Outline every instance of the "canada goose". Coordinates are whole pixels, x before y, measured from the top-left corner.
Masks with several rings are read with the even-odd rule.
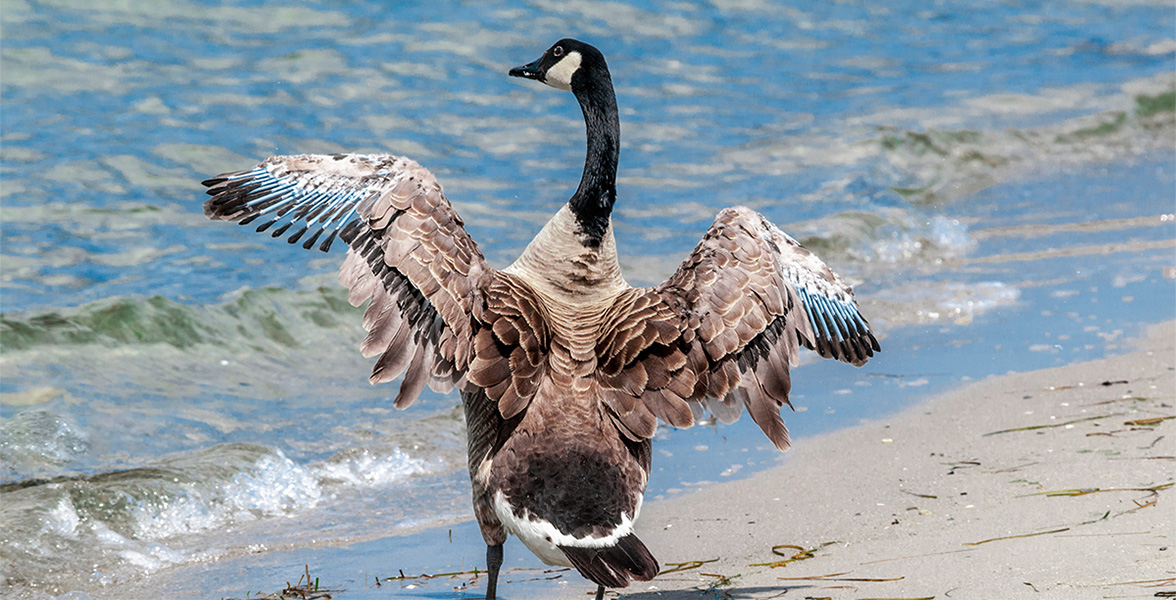
[[[475,514],[487,546],[488,599],[494,599],[504,540],[511,532],[547,564],[572,566],[603,590],[655,577],[660,566],[633,531],[650,471],[651,443],[658,419],[676,427],[690,427],[706,407],[724,422],[738,418],[742,405],[780,451],[791,445],[779,409],[789,401],[789,366],[796,363],[800,346],[861,366],[880,347],[855,304],[851,289],[819,259],[759,214],[747,208],[724,209],[677,272],[656,288],[632,288],[622,278],[610,221],[620,144],[616,100],[604,57],[594,46],[563,38],[533,62],[508,73],[572,92],[582,108],[587,130],[587,156],[579,188],[510,266],[499,271],[488,265],[432,174],[410,159],[385,155],[308,155],[271,157],[250,170],[223,174],[203,182],[211,198],[203,205],[207,217],[247,224],[260,220],[259,232],[276,225],[274,238],[296,226],[288,241],[310,248],[326,233],[320,249],[326,252],[337,235],[350,246],[338,276],[355,307],[370,299],[362,324],[369,333],[360,348],[366,357],[380,354],[369,381],[378,384],[405,374],[393,406],[405,409],[427,385],[441,393],[459,388],[468,427],[468,462]]]

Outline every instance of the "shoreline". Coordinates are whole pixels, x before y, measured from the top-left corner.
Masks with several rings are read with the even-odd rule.
[[[663,565],[681,564],[685,568],[621,590],[621,597],[679,599],[729,597],[741,598],[882,596],[893,597],[1012,598],[1153,597],[1156,592],[1176,592],[1176,486],[1176,432],[1176,321],[1152,326],[1128,354],[1068,366],[991,377],[923,401],[895,415],[806,440],[791,451],[784,463],[744,480],[715,484],[686,496],[647,503],[637,524],[638,533]],[[593,586],[571,573],[548,597],[581,599]],[[526,597],[526,589],[502,589],[513,597]]]
[[[636,526],[637,532],[664,568],[658,578],[606,593],[606,598],[674,600],[800,598],[1141,598],[1176,589],[1176,405],[1176,320],[1149,327],[1145,336],[1126,343],[1134,350],[1122,355],[1059,367],[994,376],[924,399],[894,414],[801,440],[779,464],[741,480],[715,483],[686,495],[646,502]],[[339,597],[357,600],[412,597],[479,598],[485,594],[485,579],[469,569],[484,564],[484,550],[472,519],[427,532],[191,565],[121,586],[120,598],[153,598],[165,587],[176,597],[208,597],[203,581],[233,582],[215,597],[278,597],[279,587],[261,582],[296,581],[305,568]],[[500,597],[582,600],[594,594],[595,586],[570,569],[546,569],[511,537],[499,587]],[[405,552],[430,556],[433,567],[456,575],[389,579]],[[382,587],[371,578],[383,574]]]

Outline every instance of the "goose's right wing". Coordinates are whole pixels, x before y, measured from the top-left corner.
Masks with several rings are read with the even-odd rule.
[[[787,402],[790,389],[789,367],[796,364],[802,344],[824,356],[860,366],[880,347],[857,307],[850,289],[824,263],[758,213],[744,207],[723,210],[695,249],[669,280],[655,288],[633,289],[616,300],[604,328],[606,334],[598,347],[598,381],[613,393],[604,396],[623,431],[637,438],[652,436],[656,417],[676,427],[690,426],[697,408],[707,407],[724,422],[736,419],[744,405],[766,435],[782,450],[789,446],[788,433],[778,411]]]
[[[223,174],[203,182],[211,198],[203,206],[208,218],[245,224],[258,223],[259,233],[273,227],[273,238],[294,229],[287,240],[292,244],[305,237],[303,247],[310,248],[323,238],[319,248],[325,252],[337,236],[350,246],[339,275],[355,307],[371,298],[363,322],[368,334],[361,347],[365,357],[382,353],[370,377],[373,383],[391,380],[407,371],[395,404],[400,409],[413,402],[426,383],[445,391],[463,378],[470,362],[473,315],[481,289],[492,272],[432,174],[412,160],[392,155],[317,155],[273,156],[250,170]]]

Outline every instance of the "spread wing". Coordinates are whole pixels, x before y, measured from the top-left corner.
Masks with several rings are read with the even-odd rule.
[[[211,198],[203,205],[207,217],[257,226],[257,232],[272,230],[273,237],[288,235],[288,241],[327,251],[337,237],[350,246],[339,274],[340,282],[348,288],[351,305],[358,306],[370,299],[363,321],[368,334],[361,347],[365,356],[380,355],[370,379],[374,384],[405,374],[395,406],[408,407],[427,383],[440,392],[462,382],[472,357],[473,311],[485,282],[494,274],[432,174],[411,159],[386,155],[320,155],[275,156],[248,170],[223,174],[203,182]]]
[[[745,207],[723,210],[692,253],[666,282],[654,288],[631,289],[613,304],[598,349],[598,381],[609,391],[604,397],[623,432],[636,439],[652,436],[657,418],[677,427],[689,426],[704,406],[725,423],[737,419],[743,407],[779,449],[788,449],[790,441],[778,408],[789,403],[790,380],[789,367],[797,363],[800,345],[817,351],[820,355],[860,366],[880,348],[867,322],[859,313],[851,291],[823,262],[759,214]]]

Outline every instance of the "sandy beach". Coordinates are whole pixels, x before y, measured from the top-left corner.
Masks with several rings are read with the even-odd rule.
[[[1176,321],[1151,327],[1143,339],[1124,342],[1127,354],[1068,366],[992,377],[929,399],[892,416],[798,442],[780,465],[742,480],[713,485],[686,496],[646,503],[637,531],[664,567],[655,580],[608,593],[606,597],[639,600],[810,598],[897,599],[1047,599],[1176,597],[1176,433]],[[160,589],[192,598],[194,581],[210,576],[231,581],[240,589],[256,589],[263,573],[276,573],[294,583],[307,568],[326,588],[315,594],[303,586],[307,598],[481,597],[486,580],[469,568],[484,563],[472,521],[448,530],[437,530],[412,539],[395,536],[336,549],[314,548],[257,564],[247,559],[204,565],[121,588],[122,597],[156,598]],[[513,540],[507,565],[500,581],[500,598],[590,599],[596,587],[569,569],[544,569]],[[410,543],[424,545],[416,551],[444,557],[453,576],[396,579],[392,550]],[[231,597],[279,598],[273,594]],[[378,587],[372,577],[384,573]]]
[[[688,496],[647,504],[638,524],[639,533],[666,568],[657,579],[626,589],[623,598],[1104,598],[1161,597],[1176,592],[1176,487],[1176,434],[1176,324],[1171,322],[1153,327],[1130,354],[1065,367],[990,378],[930,400],[895,416],[799,443],[783,465],[741,481],[715,485]],[[583,598],[593,588],[569,573],[561,598]],[[505,587],[510,597],[525,597],[523,590]]]

